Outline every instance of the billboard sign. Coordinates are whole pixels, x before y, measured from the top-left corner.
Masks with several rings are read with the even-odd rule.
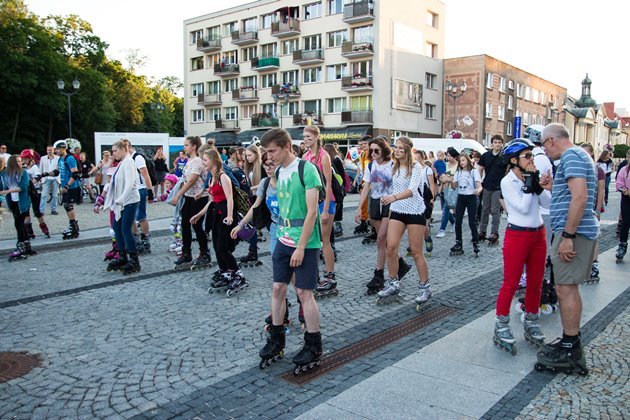
[[[401,79],[393,78],[392,95],[392,108],[412,112],[422,113],[423,85],[419,83],[411,82]]]

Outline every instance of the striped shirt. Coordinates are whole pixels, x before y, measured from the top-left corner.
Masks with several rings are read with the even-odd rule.
[[[567,222],[568,212],[571,199],[571,193],[569,189],[567,181],[571,178],[582,178],[586,180],[587,190],[587,201],[586,206],[578,227],[576,233],[588,239],[592,240],[596,239],[599,233],[599,225],[594,212],[595,200],[595,196],[597,188],[597,175],[595,166],[593,161],[585,151],[578,147],[572,147],[564,152],[561,157],[554,179],[550,211],[550,220],[553,232],[558,233],[564,230]]]

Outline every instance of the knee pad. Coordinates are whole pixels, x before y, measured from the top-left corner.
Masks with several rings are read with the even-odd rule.
[[[73,211],[74,207],[75,206],[71,203],[64,203],[64,208],[66,212],[70,212]]]

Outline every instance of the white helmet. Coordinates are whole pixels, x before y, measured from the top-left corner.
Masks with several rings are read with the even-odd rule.
[[[532,143],[537,144],[541,144],[542,142],[542,132],[544,128],[544,126],[534,124],[536,125],[531,125],[526,128],[523,137],[530,140]]]
[[[58,140],[54,143],[53,147],[56,149],[60,148],[67,149],[68,146],[66,141],[64,140]]]

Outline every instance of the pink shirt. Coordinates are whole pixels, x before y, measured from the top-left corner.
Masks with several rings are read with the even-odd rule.
[[[318,155],[312,155],[310,148],[302,157],[302,159],[309,161],[317,166],[323,174],[322,159],[323,154],[329,155],[323,148],[320,148],[320,151]],[[330,201],[334,202],[336,201],[331,187],[328,191],[330,191]],[[331,183],[332,181],[332,161],[331,163]],[[324,177],[325,179],[325,174]]]
[[[629,164],[624,167],[619,172],[616,178],[616,187],[617,191],[630,190],[630,175],[628,172],[630,169],[630,164]]]

